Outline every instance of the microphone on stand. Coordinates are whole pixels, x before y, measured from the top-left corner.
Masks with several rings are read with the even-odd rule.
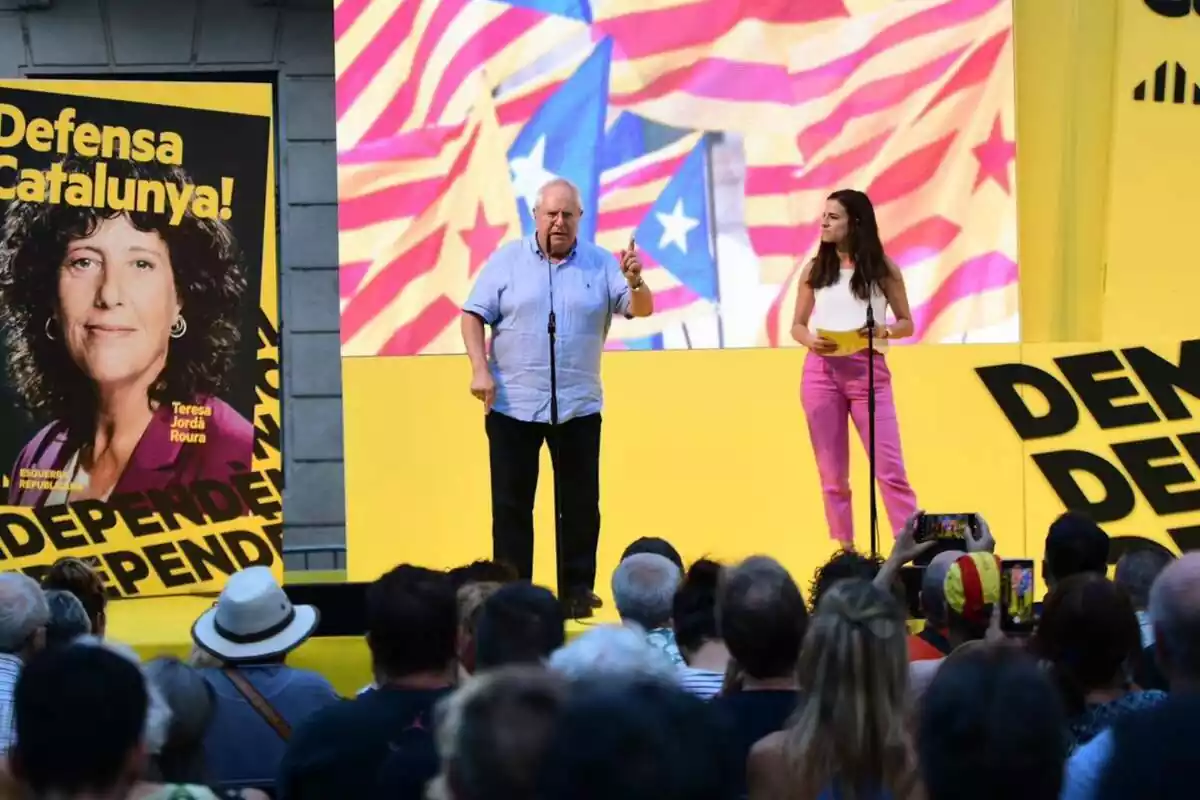
[[[869,290],[866,311],[866,322],[868,334],[868,395],[867,399],[868,419],[868,438],[869,494],[870,547],[872,556],[878,555],[878,519],[876,479],[875,419],[876,415],[875,398],[875,350],[874,346],[875,334],[875,322]]]
[[[543,253],[547,266],[549,294],[549,309],[547,329],[549,349],[550,407],[550,433],[548,441],[552,457],[552,474],[555,527],[556,561],[556,585],[560,598],[567,587],[563,587],[563,575],[562,570],[563,558],[562,515],[561,510],[559,468],[560,462],[558,405],[556,363],[556,317],[554,307],[554,270],[549,251],[549,236],[547,233],[546,244]]]

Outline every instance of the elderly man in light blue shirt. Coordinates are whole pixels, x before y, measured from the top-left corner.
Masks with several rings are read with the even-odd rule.
[[[551,452],[558,481],[562,539],[559,545],[559,594],[570,617],[590,616],[601,601],[593,594],[599,533],[599,461],[602,400],[600,361],[613,314],[642,318],[653,314],[653,297],[641,277],[642,266],[633,245],[615,256],[597,245],[577,240],[578,223],[583,213],[579,192],[568,180],[556,179],[541,187],[533,211],[536,235],[503,245],[484,266],[463,308],[462,335],[472,368],[471,393],[483,402],[490,455],[494,558],[512,563],[522,578],[532,578],[534,530],[533,515],[541,446],[552,435],[549,326],[553,310],[558,423],[556,448],[551,440]],[[485,325],[492,329],[490,354],[485,345]]]

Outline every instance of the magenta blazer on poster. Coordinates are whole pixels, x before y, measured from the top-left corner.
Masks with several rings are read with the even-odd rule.
[[[163,404],[156,410],[111,494],[144,492],[208,479],[227,483],[231,475],[251,470],[254,444],[254,432],[252,424],[221,399],[213,397],[192,404],[205,406],[212,411],[205,419],[205,443],[185,443],[171,440],[171,433],[175,414],[170,404]],[[71,458],[72,451],[66,447],[69,432],[64,422],[56,421],[42,428],[21,451],[11,473],[7,503],[16,506],[41,507],[51,491],[47,489],[21,489],[19,477],[23,469],[62,470]]]

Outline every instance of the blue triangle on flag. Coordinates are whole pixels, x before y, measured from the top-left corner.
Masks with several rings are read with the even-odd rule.
[[[496,0],[509,5],[526,8],[544,13],[576,19],[589,24],[593,23],[592,9],[588,0]]]
[[[628,350],[646,351],[653,350],[663,350],[665,346],[664,341],[664,337],[662,333],[656,333],[645,337],[633,338],[621,340]]]
[[[606,134],[601,159],[601,170],[607,170],[636,159],[646,154],[645,127],[645,120],[630,112],[622,112],[609,128]]]
[[[709,212],[707,158],[708,142],[702,137],[641,222],[635,234],[638,247],[643,250],[655,261],[702,298],[714,302],[720,299],[716,260],[712,248],[712,223]]]
[[[582,240],[594,243],[600,180],[600,155],[604,146],[612,43],[611,38],[605,37],[576,71],[538,109],[520,132],[507,154],[524,233],[529,236],[534,230],[532,211],[538,189],[548,181],[557,177],[569,180],[579,188],[584,212],[577,235]]]

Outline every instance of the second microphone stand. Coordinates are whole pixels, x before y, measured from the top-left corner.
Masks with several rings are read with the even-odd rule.
[[[559,473],[560,469],[560,431],[559,427],[556,365],[556,318],[554,309],[553,270],[547,242],[545,253],[548,272],[550,308],[547,327],[549,350],[550,396],[550,433],[548,440],[552,458],[552,467],[553,499],[555,527],[556,567],[556,586],[560,599],[568,587],[563,586],[563,541],[560,481]]]
[[[870,547],[872,556],[878,555],[878,519],[876,477],[876,440],[875,355],[875,323],[872,305],[868,296],[866,315],[868,346],[868,394],[867,398],[868,420],[868,436],[867,451],[869,470],[869,503]]]

